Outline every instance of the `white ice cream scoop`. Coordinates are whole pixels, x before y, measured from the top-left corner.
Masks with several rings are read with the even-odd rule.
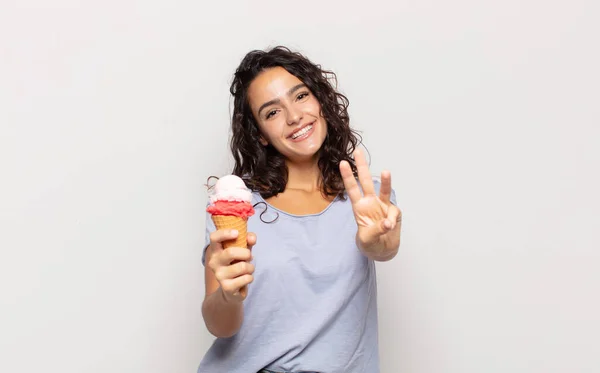
[[[243,180],[239,177],[235,175],[226,175],[218,180],[215,185],[213,194],[210,197],[211,202],[214,203],[218,201],[227,201],[231,202],[234,201],[251,203],[252,197],[251,191],[246,186]]]

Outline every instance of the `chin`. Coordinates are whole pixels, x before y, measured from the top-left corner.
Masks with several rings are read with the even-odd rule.
[[[304,161],[313,159],[318,156],[323,146],[324,142],[320,142],[319,144],[313,144],[309,147],[305,149],[300,150],[296,149],[290,149],[288,154],[288,158],[300,160]]]

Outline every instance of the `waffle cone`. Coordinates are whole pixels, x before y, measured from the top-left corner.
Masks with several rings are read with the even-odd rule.
[[[216,215],[212,215],[211,217],[217,229],[234,229],[238,231],[237,239],[225,241],[221,242],[224,249],[230,247],[238,247],[247,248],[247,218],[238,217],[236,216]],[[248,286],[244,286],[238,291],[246,298],[248,291]],[[237,262],[235,260],[232,264]]]
[[[223,248],[234,247],[238,247],[247,248],[247,218],[244,218],[236,216],[216,215],[211,215],[212,219],[217,229],[234,229],[238,231],[237,239],[233,240],[224,241],[222,242]]]

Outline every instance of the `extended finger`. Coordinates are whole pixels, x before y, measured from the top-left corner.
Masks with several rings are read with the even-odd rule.
[[[354,157],[356,164],[358,175],[359,180],[362,188],[365,195],[375,195],[375,190],[372,178],[369,169],[368,165],[362,151],[357,149],[354,153]]]
[[[392,187],[391,189],[391,173],[386,170],[381,173],[381,179],[380,196],[379,196],[382,202],[388,205],[391,203],[390,200]]]
[[[361,199],[361,195],[360,190],[351,168],[347,161],[341,161],[340,164],[340,171],[344,185],[345,189],[349,196],[352,203],[354,203]]]

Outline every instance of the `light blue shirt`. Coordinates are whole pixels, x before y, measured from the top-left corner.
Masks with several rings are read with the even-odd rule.
[[[257,244],[253,247],[254,281],[249,285],[247,298],[244,302],[244,321],[238,333],[231,338],[217,338],[204,357],[198,369],[198,373],[254,373],[263,368],[284,372],[315,371],[327,373],[379,372],[377,293],[375,263],[360,252],[355,243],[357,228],[349,198],[343,200],[338,196],[323,212],[300,216],[287,213],[268,205],[258,193],[253,193],[253,204],[264,202],[255,207],[256,213],[248,220],[248,231],[257,234]],[[210,233],[216,228],[207,214],[206,241],[208,246]],[[278,218],[272,223],[263,223],[259,216],[266,210],[261,219],[268,221]],[[381,182],[374,180],[378,194]],[[395,194],[392,190],[392,203],[396,204]]]

